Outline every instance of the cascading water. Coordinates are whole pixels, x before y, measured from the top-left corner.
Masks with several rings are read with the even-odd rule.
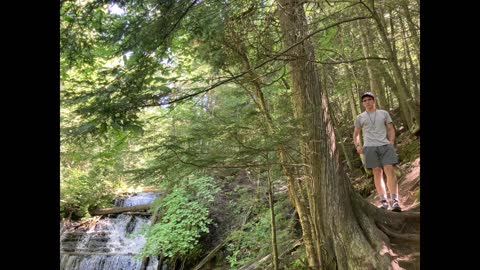
[[[142,193],[134,194],[134,195],[126,197],[121,197],[116,199],[114,203],[115,207],[125,207],[151,203],[158,195],[159,197],[159,193],[148,192],[144,192]]]
[[[141,250],[146,241],[144,235],[135,235],[143,226],[150,223],[149,217],[142,215],[120,214],[115,217],[105,217],[97,221],[90,228],[86,225],[82,226],[66,228],[62,225],[61,232],[61,244],[60,253],[61,257],[60,270],[155,270],[158,268],[158,258],[154,257],[149,257],[147,264],[142,266],[142,260],[133,257]],[[140,193],[126,198],[120,198],[115,201],[115,207],[132,206],[151,203],[160,193]]]

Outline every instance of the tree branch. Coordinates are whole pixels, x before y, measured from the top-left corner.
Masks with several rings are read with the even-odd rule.
[[[177,26],[180,22],[185,16],[188,12],[198,1],[199,0],[194,0],[186,9],[180,17],[175,23],[168,33],[165,35],[164,39],[166,40],[169,35],[175,30]]]
[[[296,43],[285,49],[279,53],[268,59],[253,67],[234,76],[222,81],[216,83],[200,91],[190,94],[165,102],[159,103],[159,105],[166,105],[185,100],[214,89],[217,87],[237,79],[252,71],[257,69],[272,61],[276,60],[278,58],[295,47],[303,43],[307,39],[318,33],[339,25],[345,23],[363,19],[369,19],[370,17],[363,16],[361,17],[357,17],[350,19],[344,20],[322,28],[316,30],[307,35],[300,40]]]
[[[333,65],[337,64],[352,63],[364,60],[388,60],[387,58],[379,57],[366,57],[362,58],[354,59],[350,60],[340,61],[326,62],[313,60],[307,59],[303,59],[306,61],[322,64],[331,64]],[[299,59],[301,58],[282,58],[282,60],[287,60],[285,61]]]

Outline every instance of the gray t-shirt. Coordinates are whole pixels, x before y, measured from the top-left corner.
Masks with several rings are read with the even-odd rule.
[[[377,109],[375,112],[370,113],[365,111],[358,115],[355,121],[355,127],[363,129],[362,130],[364,142],[364,146],[379,146],[384,145],[390,143],[387,136],[387,124],[393,122],[388,112],[384,110]]]

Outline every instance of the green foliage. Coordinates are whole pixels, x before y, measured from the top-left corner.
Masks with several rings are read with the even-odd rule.
[[[271,248],[270,231],[270,222],[268,209],[264,209],[263,215],[248,223],[243,228],[243,230],[238,230],[232,233],[229,237],[230,241],[227,246],[227,250],[230,254],[226,258],[230,265],[231,269],[236,269],[254,259],[258,256],[267,252]]]
[[[271,235],[270,210],[263,201],[257,201],[253,208],[257,213],[240,229],[233,232],[229,235],[229,243],[226,248],[229,255],[226,258],[229,263],[231,269],[237,269],[244,265],[262,257],[271,252],[272,248],[271,243]],[[292,221],[289,216],[292,207],[286,194],[278,196],[278,200],[275,205],[276,222],[277,232],[277,243],[279,246],[279,251],[283,250],[288,244],[297,237],[292,227]],[[247,195],[244,196],[252,197]]]
[[[148,181],[153,184],[169,182],[176,183],[178,179],[192,173],[198,173],[209,167],[233,167],[248,164],[265,163],[264,159],[259,156],[263,152],[274,152],[279,144],[294,146],[297,140],[294,136],[296,123],[284,112],[289,110],[280,104],[273,117],[278,118],[278,133],[265,136],[265,122],[263,116],[259,114],[251,100],[240,87],[222,86],[216,91],[209,93],[208,98],[195,98],[191,101],[185,102],[180,106],[173,105],[159,112],[152,110],[144,128],[144,136],[137,142],[142,146],[144,153],[149,155],[149,161],[131,170],[137,180],[144,183]],[[211,105],[207,102],[215,102]]]
[[[420,151],[420,144],[419,139],[415,138],[411,135],[408,133],[402,134],[403,136],[399,137],[399,139],[403,139],[402,144],[397,147],[399,158],[402,162],[409,162],[413,161],[417,158],[419,157]]]
[[[367,176],[363,176],[358,179],[357,179],[352,183],[353,187],[363,198],[367,198],[369,196],[375,191],[375,187],[373,178],[373,174],[369,177]]]
[[[213,222],[209,217],[209,205],[214,199],[219,190],[212,177],[190,177],[180,180],[177,186],[170,191],[166,196],[156,200],[153,207],[154,211],[159,211],[162,219],[157,223],[150,226],[146,233],[147,241],[140,255],[143,256],[157,255],[161,252],[169,259],[177,256],[189,258],[196,258],[201,250],[199,244],[199,239],[202,233],[209,233],[208,225]]]
[[[306,255],[306,251],[305,250],[304,245],[302,245],[295,250],[295,252],[286,255],[286,256],[282,261],[286,262],[285,263],[284,269],[287,270],[309,270],[310,268],[307,263]]]
[[[60,192],[61,196],[60,205],[60,214],[64,217],[70,217],[73,219],[78,219],[84,217],[89,217],[88,209],[93,208],[103,208],[111,205],[114,198],[113,188],[112,184],[105,181],[101,172],[96,171],[98,167],[85,172],[78,169],[73,169],[67,174],[62,182]]]
[[[195,257],[200,251],[198,237],[208,231],[208,207],[218,190],[210,178],[192,178],[187,175],[225,174],[237,168],[261,168],[266,162],[264,156],[273,156],[279,145],[287,149],[288,163],[303,164],[299,142],[305,132],[300,129],[291,104],[292,86],[287,75],[293,72],[284,66],[293,56],[290,52],[226,84],[181,102],[159,106],[177,98],[203,90],[220,81],[258,65],[284,49],[278,16],[278,7],[276,1],[207,1],[173,0],[111,1],[94,0],[90,1],[61,1],[60,47],[62,160],[61,165],[61,206],[63,215],[86,216],[88,208],[108,206],[116,189],[122,182],[162,185],[171,192],[158,202],[157,209],[163,214],[160,222],[151,226],[147,233],[147,242],[143,255],[157,255],[160,249],[168,256]],[[340,140],[351,140],[352,118],[348,101],[351,88],[354,93],[370,85],[364,61],[349,61],[364,57],[356,22],[348,22],[318,33],[311,37],[316,54],[315,62],[324,73],[322,79],[332,105],[330,111],[337,120],[336,134]],[[270,251],[270,220],[268,208],[260,196],[252,199],[252,189],[239,187],[233,191],[240,197],[227,207],[240,220],[253,216],[242,229],[232,234],[227,258],[233,269]],[[308,18],[310,31],[356,16],[358,4],[317,2],[304,5]],[[287,212],[291,207],[283,197],[276,204],[279,243],[287,243],[293,236]],[[258,105],[260,99],[255,95],[259,84],[272,120],[271,129]],[[383,47],[374,31],[370,56],[384,56]],[[399,155],[407,159],[419,148],[413,145]],[[114,14],[108,10],[114,4],[123,10],[123,14]],[[398,55],[403,55],[402,37],[397,36]],[[301,269],[302,262],[296,258],[290,269]],[[349,64],[323,65],[318,62],[342,62]],[[72,139],[78,136],[84,139],[81,145]],[[127,179],[122,173],[127,170],[133,177]],[[267,163],[279,163],[272,157]],[[276,179],[281,172],[276,168]]]
[[[191,1],[111,1],[107,4],[103,1],[92,1],[62,2],[61,7],[60,45],[61,57],[62,105],[70,106],[78,117],[76,122],[65,129],[72,136],[101,135],[111,128],[115,129],[141,131],[142,124],[138,117],[141,108],[155,106],[172,92],[164,80],[158,80],[169,73],[169,69],[175,69],[167,60],[172,52],[169,46],[176,35],[177,26],[174,22],[179,21],[191,7]],[[123,14],[116,14],[109,11],[113,5],[123,10]]]
[[[297,127],[292,119],[289,93],[279,79],[287,73],[282,62],[265,65],[261,71],[272,75],[264,76],[266,85],[265,97],[270,100],[272,118],[278,122],[276,134],[265,135],[265,118],[260,114],[256,105],[246,93],[244,87],[223,85],[203,96],[198,96],[188,101],[161,107],[157,102],[164,102],[202,89],[218,80],[214,76],[222,69],[233,67],[232,71],[243,70],[241,59],[232,51],[230,38],[234,37],[262,41],[260,46],[248,42],[245,47],[253,65],[269,57],[272,48],[281,49],[279,25],[263,20],[274,21],[275,5],[269,1],[262,3],[238,2],[230,6],[221,1],[192,3],[191,1],[148,1],[113,1],[106,5],[99,0],[86,3],[63,3],[62,8],[61,40],[62,108],[69,110],[68,123],[63,123],[62,132],[68,138],[105,136],[111,129],[115,129],[145,135],[135,142],[144,150],[134,153],[145,160],[128,168],[138,184],[156,184],[199,172],[201,167],[242,165],[259,163],[258,151],[274,151],[278,144],[293,146],[298,142],[294,135]],[[125,11],[122,15],[110,13],[109,8],[114,3]]]
[[[125,180],[121,173],[131,160],[126,155],[128,133],[118,132],[112,132],[108,134],[109,139],[97,141],[87,140],[82,143],[74,143],[63,140],[60,155],[61,159],[60,166],[60,211],[61,216],[76,219],[88,216],[88,209],[110,207],[114,198],[116,191]]]

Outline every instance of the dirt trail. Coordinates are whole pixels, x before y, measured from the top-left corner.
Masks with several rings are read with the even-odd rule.
[[[418,198],[418,194],[420,185],[420,157],[411,162],[407,163],[398,165],[396,169],[401,172],[401,176],[397,177],[399,188],[399,201],[403,211],[407,211],[420,212],[420,202]],[[380,205],[376,196],[376,191],[374,190],[371,195],[367,197],[367,200],[376,206],[380,206]],[[372,179],[368,181],[374,181]]]
[[[413,270],[420,269],[420,203],[419,199],[420,177],[420,157],[411,162],[403,164],[399,164],[397,168],[402,174],[398,177],[400,204],[402,208],[402,213],[396,213],[388,210],[385,218],[389,220],[390,226],[388,235],[390,239],[390,243],[391,249],[385,250],[392,258],[392,265],[391,269],[402,269]],[[380,205],[376,196],[375,190],[366,200],[377,206]]]

